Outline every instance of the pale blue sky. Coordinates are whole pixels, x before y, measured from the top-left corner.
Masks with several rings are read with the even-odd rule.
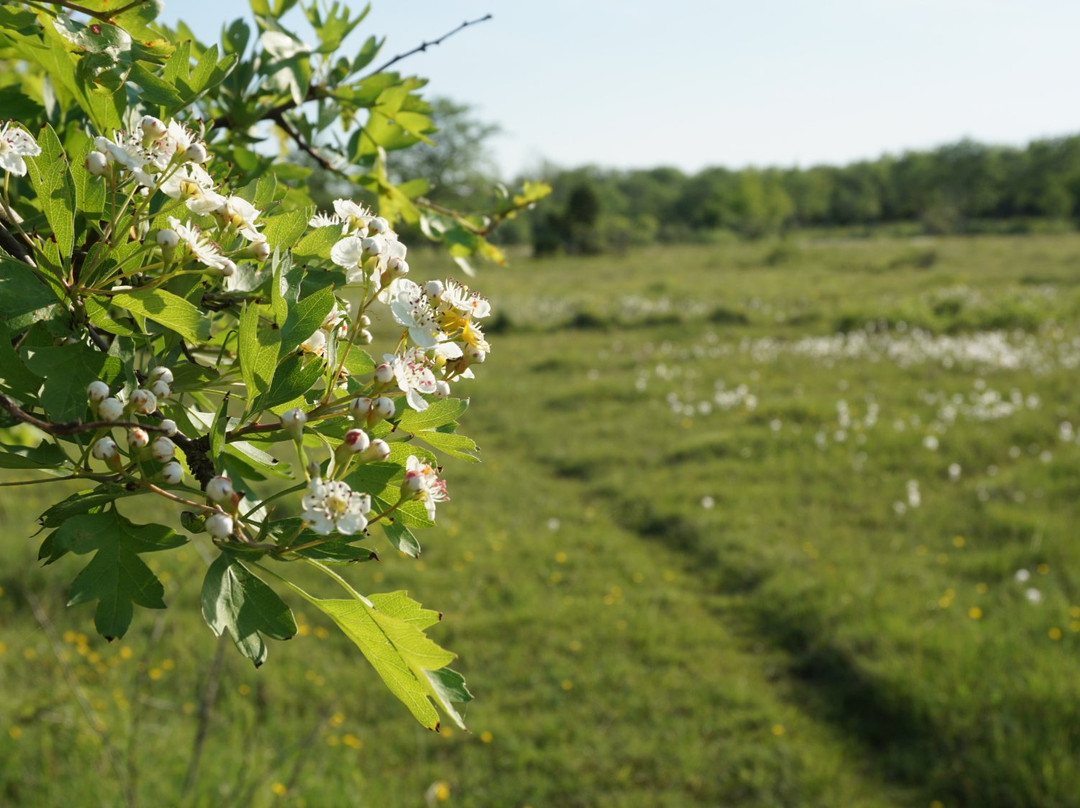
[[[354,38],[359,43],[370,34],[387,35],[386,58],[491,11],[495,17],[400,65],[402,70],[430,78],[430,92],[473,105],[479,118],[500,124],[505,132],[493,143],[499,165],[507,175],[537,166],[543,158],[567,167],[589,163],[620,167],[674,165],[691,172],[709,166],[829,164],[938,145],[967,136],[993,143],[1021,144],[1030,139],[1080,132],[1077,78],[1080,74],[1080,2],[1069,0],[745,0],[741,2],[683,0],[373,0],[371,13]],[[213,39],[223,20],[246,14],[247,3],[240,0],[166,0],[166,19],[185,18],[202,37]]]

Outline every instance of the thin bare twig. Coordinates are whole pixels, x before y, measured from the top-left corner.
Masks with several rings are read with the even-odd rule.
[[[489,13],[484,16],[471,21],[464,21],[456,28],[431,41],[425,41],[411,50],[394,57],[368,74],[365,78],[383,72],[396,63],[417,53],[426,52],[428,47],[437,46],[447,39],[468,27],[485,22],[493,18],[493,14]]]
[[[126,421],[94,421],[88,422],[74,421],[56,424],[42,420],[22,410],[15,401],[6,395],[0,394],[0,406],[16,419],[29,424],[49,434],[56,435],[71,435],[86,432],[91,432],[99,429],[119,427],[130,428],[141,427],[147,431],[165,433],[169,430],[159,426]]]

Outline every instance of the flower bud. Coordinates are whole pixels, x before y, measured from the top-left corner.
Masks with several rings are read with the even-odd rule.
[[[157,380],[150,385],[150,390],[159,401],[167,398],[171,393],[171,386],[163,380]]]
[[[361,315],[358,319],[359,325],[364,328],[370,327],[371,323],[371,319],[366,315]]]
[[[387,442],[381,439],[377,439],[372,441],[366,449],[357,455],[358,459],[362,462],[384,462],[389,458],[391,451]]]
[[[372,409],[373,403],[372,399],[365,397],[357,397],[350,402],[348,406],[350,413],[355,420],[366,420]]]
[[[219,265],[219,271],[222,276],[227,278],[232,277],[235,273],[237,268],[235,263],[229,258],[221,257],[223,258],[218,259]]]
[[[178,430],[177,424],[171,419],[163,419],[160,423],[160,427],[164,430],[164,434],[171,437],[177,434]]]
[[[388,363],[382,363],[375,368],[374,373],[374,381],[381,385],[385,385],[391,382],[394,378],[394,370]]]
[[[371,443],[369,436],[363,430],[357,429],[352,429],[345,433],[343,445],[347,446],[349,451],[354,454],[363,452],[368,449]]]
[[[327,338],[325,333],[321,330],[316,330],[310,337],[303,341],[299,347],[303,350],[314,354],[320,356],[324,355]]]
[[[368,224],[368,231],[373,234],[382,235],[389,231],[389,224],[385,218],[376,216],[371,219]]]
[[[271,251],[268,242],[265,240],[258,240],[253,242],[249,248],[250,255],[257,261],[265,261],[270,255]]]
[[[219,475],[211,479],[207,484],[205,490],[208,498],[217,503],[230,502],[234,496],[234,490],[230,480],[227,477]]]
[[[379,237],[369,237],[362,239],[361,243],[362,253],[364,258],[376,256],[382,253],[385,248],[385,240]]]
[[[356,338],[356,344],[367,345],[373,343],[373,335],[368,329],[361,329]]]
[[[89,174],[93,176],[102,176],[108,172],[109,168],[109,163],[106,155],[98,151],[94,150],[89,152],[84,161],[84,165]]]
[[[294,408],[283,413],[281,417],[281,425],[290,436],[295,440],[300,440],[303,434],[304,426],[307,420],[307,414],[300,408]]]
[[[368,417],[370,423],[374,423],[380,420],[388,419],[395,414],[396,408],[393,400],[384,396],[382,396],[374,400],[371,410]]]
[[[422,495],[425,489],[425,481],[422,471],[407,471],[401,485],[401,492],[405,498],[417,498]]]
[[[161,380],[168,384],[172,384],[174,380],[173,372],[168,367],[162,366],[156,366],[150,370],[147,377],[150,382]]]
[[[174,457],[175,451],[175,443],[169,438],[163,435],[155,438],[151,445],[151,453],[155,460],[162,463],[168,463]]]
[[[109,146],[114,144],[106,137],[100,135],[95,137],[93,141],[95,150],[105,155],[108,155],[110,151]]]
[[[130,402],[134,409],[137,413],[149,415],[157,409],[157,400],[155,394],[149,390],[140,388],[133,391],[130,398]]]
[[[99,403],[109,395],[109,389],[107,384],[99,380],[95,380],[88,385],[87,390],[87,396],[90,403],[95,404]]]
[[[383,282],[387,283],[392,280],[398,278],[408,275],[410,270],[409,266],[406,260],[400,257],[394,256],[389,259],[387,263],[387,269],[384,275]]]
[[[145,115],[139,123],[145,137],[153,141],[158,140],[166,134],[167,128],[165,124],[159,119],[149,115]]]
[[[177,247],[179,243],[179,237],[177,233],[170,228],[164,228],[157,231],[155,238],[156,242],[162,249],[163,254],[166,258],[170,258]]]
[[[105,421],[116,421],[122,418],[124,410],[124,406],[116,397],[107,397],[100,401],[98,405],[98,414],[99,418]]]
[[[118,456],[118,450],[115,441],[109,437],[103,437],[94,443],[92,450],[92,455],[99,460],[111,461]]]
[[[451,388],[449,383],[444,380],[437,380],[434,395],[438,399],[444,399],[449,397],[451,393]]]
[[[471,347],[464,354],[470,364],[483,364],[486,360],[487,352],[476,348]]]
[[[140,427],[135,427],[128,430],[127,436],[128,446],[130,450],[138,450],[146,447],[150,442],[148,432]]]
[[[432,298],[439,298],[442,294],[445,288],[444,284],[438,280],[430,280],[424,285],[424,290],[427,295]]]
[[[224,513],[214,513],[205,521],[205,528],[212,537],[218,539],[224,539],[231,535],[235,526],[233,518],[229,515]]]
[[[201,164],[205,162],[208,158],[208,154],[204,145],[198,141],[190,145],[185,152],[185,158],[192,163]]]
[[[161,477],[164,482],[174,485],[179,484],[183,479],[183,468],[179,462],[174,460],[166,463],[160,473]]]

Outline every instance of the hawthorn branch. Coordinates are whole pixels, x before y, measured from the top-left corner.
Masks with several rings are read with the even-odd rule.
[[[0,394],[0,406],[4,409],[13,417],[20,421],[31,425],[49,434],[63,436],[95,431],[100,429],[120,427],[125,428],[134,428],[139,427],[149,431],[167,433],[166,429],[160,426],[129,421],[92,421],[88,422],[74,421],[59,423],[53,423],[37,418],[19,407],[13,399],[6,395]]]
[[[273,113],[267,117],[283,130],[296,144],[301,150],[313,159],[324,169],[343,176],[343,172],[338,168],[326,157],[312,145],[305,140],[302,135],[286,118],[283,111]]]
[[[484,16],[471,21],[464,21],[456,28],[431,41],[425,41],[413,49],[394,57],[368,74],[367,78],[382,72],[398,62],[418,53],[426,52],[427,48],[439,45],[447,39],[468,27],[480,24],[493,18],[493,14],[489,13]]]

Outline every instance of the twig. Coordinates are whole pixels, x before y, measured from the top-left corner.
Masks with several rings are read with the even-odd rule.
[[[70,435],[107,428],[121,427],[132,428],[139,427],[151,432],[167,432],[165,428],[149,424],[125,421],[94,421],[88,422],[74,421],[55,424],[40,419],[24,411],[7,395],[0,394],[0,406],[16,419],[32,425],[48,434],[57,435]]]
[[[135,0],[115,10],[105,11],[96,10],[65,0],[51,0],[47,3],[40,0],[28,0],[31,4],[40,6],[57,5],[70,10],[86,14],[91,17],[111,24],[113,19],[123,13],[136,7],[147,4],[153,0]]]
[[[281,128],[297,145],[302,151],[310,156],[324,169],[339,174],[343,173],[335,166],[329,160],[313,146],[305,141],[300,133],[286,119],[283,112],[277,112],[266,117]]]
[[[493,14],[489,13],[483,17],[470,21],[464,21],[459,26],[438,38],[431,41],[425,41],[420,45],[407,52],[398,55],[374,70],[364,78],[368,78],[374,75],[383,72],[391,66],[404,59],[421,52],[426,52],[427,48],[433,46],[437,46],[450,37],[470,26],[480,24],[493,18]]]
[[[14,257],[26,263],[33,268],[38,268],[26,247],[20,242],[9,232],[4,224],[2,219],[0,219],[0,246]]]

